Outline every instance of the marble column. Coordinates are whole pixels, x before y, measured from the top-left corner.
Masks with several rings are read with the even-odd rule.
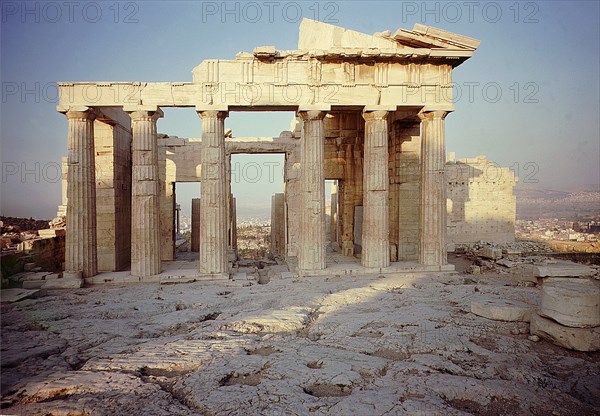
[[[301,271],[321,270],[326,268],[325,207],[324,184],[324,127],[323,122],[326,112],[317,110],[308,111],[299,111],[298,116],[302,119],[301,142],[301,187],[302,203],[300,241],[298,266]]]
[[[65,271],[65,278],[85,278],[94,276],[98,273],[97,250],[96,215],[95,149],[94,140],[94,121],[97,115],[91,108],[85,111],[67,111],[65,115],[69,124],[68,130],[67,187],[67,193]]]
[[[222,111],[211,110],[197,112],[202,120],[201,164],[202,162],[201,177],[200,222],[200,273],[206,275],[215,275],[228,276],[228,262],[227,258],[228,250],[228,215],[227,211],[229,194],[227,190],[227,180],[224,129],[224,121],[229,113]]]
[[[445,243],[446,229],[446,200],[445,171],[445,124],[444,119],[449,112],[443,111],[426,111],[418,114],[421,121],[421,169],[420,192],[420,214],[419,263],[427,265],[447,265],[447,256]]]
[[[160,232],[160,212],[157,133],[156,122],[164,114],[158,109],[154,111],[142,110],[129,112],[132,122],[132,165],[131,240],[131,274],[140,277],[155,275],[161,273]]]
[[[389,226],[388,189],[389,185],[388,172],[388,125],[387,121],[388,111],[378,110],[374,111],[363,111],[365,122],[363,181],[363,207],[362,246],[362,266],[370,268],[384,268],[389,266]]]

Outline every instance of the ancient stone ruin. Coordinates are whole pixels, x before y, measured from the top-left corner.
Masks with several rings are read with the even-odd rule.
[[[2,245],[33,250],[45,236],[65,251],[64,273],[44,272],[32,252],[22,256],[24,272],[10,275],[10,288],[2,290],[1,407],[6,414],[199,415],[293,414],[352,415],[417,414],[538,415],[595,414],[599,413],[600,268],[550,258],[543,242],[514,241],[516,175],[483,157],[457,159],[450,153],[446,162],[444,119],[452,110],[452,69],[471,57],[479,41],[426,26],[368,35],[309,20],[302,21],[298,50],[284,51],[262,46],[233,60],[208,60],[194,68],[192,82],[93,82],[61,83],[58,110],[68,118],[68,156],[63,161],[63,199],[52,229],[20,233],[13,224]],[[241,153],[284,153],[284,191],[271,197],[271,250],[278,263],[258,268],[236,258],[236,199],[232,192],[232,156]],[[291,128],[275,137],[237,137],[223,125],[228,114],[235,111],[295,111]],[[199,197],[192,200],[191,260],[176,259],[179,221],[175,190],[177,182],[201,182]],[[203,121],[200,140],[156,133],[164,107],[192,107]],[[332,181],[331,195],[325,195],[325,181]]]
[[[193,70],[192,82],[61,82],[58,108],[69,120],[65,202],[67,222],[65,278],[92,278],[99,272],[131,268],[131,275],[144,280],[161,272],[161,261],[173,259],[174,198],[171,183],[175,181],[200,180],[199,277],[228,277],[234,219],[228,167],[232,153],[274,152],[286,154],[285,178],[284,211],[283,237],[277,248],[300,276],[327,272],[326,249],[324,180],[337,180],[339,243],[341,255],[349,257],[360,251],[362,272],[383,272],[390,270],[452,271],[446,260],[445,118],[452,110],[452,70],[471,56],[479,44],[478,40],[417,24],[414,29],[368,35],[306,19],[301,23],[298,49],[288,51],[258,46],[252,53],[240,52],[234,60],[205,60]],[[224,121],[230,111],[284,111],[295,110],[299,123],[296,129],[271,140],[225,138]],[[193,107],[202,120],[202,140],[195,143],[157,137],[156,122],[163,114],[160,107]]]

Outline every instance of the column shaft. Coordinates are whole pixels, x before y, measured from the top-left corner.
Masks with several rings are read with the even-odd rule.
[[[132,201],[131,274],[139,277],[155,275],[161,273],[160,232],[159,178],[158,171],[158,149],[156,133],[156,121],[163,114],[159,111],[135,111],[130,113],[132,121]]]
[[[363,204],[364,208],[362,232],[362,263],[364,267],[375,268],[389,267],[389,214],[388,189],[389,185],[388,172],[388,136],[387,111],[370,111],[363,113],[365,124],[363,186]]]
[[[199,111],[202,122],[201,163],[202,161],[201,178],[200,221],[200,274],[228,274],[227,259],[228,236],[227,215],[228,198],[227,185],[226,160],[224,134],[224,120],[227,116],[227,112],[215,111]]]
[[[69,122],[68,142],[67,205],[66,247],[65,258],[65,271],[74,273],[81,272],[83,278],[95,276],[98,270],[97,261],[96,205],[95,160],[94,135],[94,121],[96,114],[91,110],[86,111],[69,111],[65,114]]]
[[[324,182],[324,129],[323,122],[326,112],[320,111],[299,111],[298,114],[303,120],[301,139],[301,179],[302,201],[300,244],[298,264],[300,271],[320,270],[326,267],[325,209]]]
[[[445,243],[446,229],[446,189],[444,176],[445,168],[445,132],[444,119],[448,112],[444,111],[419,112],[419,116],[422,121],[421,134],[421,155],[420,214],[419,263],[427,265],[447,265],[447,256]]]

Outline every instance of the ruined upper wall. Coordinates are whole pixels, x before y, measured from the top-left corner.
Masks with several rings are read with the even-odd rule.
[[[374,35],[369,35],[306,19],[301,23],[299,43],[301,49],[288,51],[269,46],[255,48],[253,52],[240,52],[231,60],[206,60],[192,70],[192,82],[101,82],[59,83],[59,111],[79,110],[88,107],[124,107],[127,111],[154,110],[158,107],[194,107],[198,110],[250,110],[267,111],[312,108],[327,110],[332,108],[378,106],[393,112],[399,106],[413,107],[414,112],[426,107],[450,111],[454,109],[452,93],[452,69],[472,56],[479,41],[438,29],[417,25],[410,31],[400,29],[392,35],[388,31]]]
[[[300,25],[299,34],[298,49],[304,50],[319,49],[323,50],[341,48],[369,48],[392,49],[400,49],[404,46],[393,39],[370,35],[305,18]]]
[[[439,49],[474,51],[480,44],[478,40],[443,30],[419,24],[415,24],[412,31],[399,28],[392,36],[389,30],[370,35],[317,21],[304,18],[300,26],[298,49],[303,50],[333,50],[341,48],[378,49],[397,49],[416,48]]]

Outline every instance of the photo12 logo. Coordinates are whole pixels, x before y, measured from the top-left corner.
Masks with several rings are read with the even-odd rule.
[[[125,2],[83,1],[4,1],[1,6],[2,24],[14,22],[25,24],[32,23],[96,23],[100,22],[127,23],[138,23],[139,3],[129,1]]]
[[[277,21],[283,21],[289,23],[296,23],[300,21],[304,18],[308,18],[326,23],[338,23],[337,14],[339,11],[339,4],[336,2],[280,2],[276,1],[256,2],[246,2],[234,1],[220,2],[204,1],[202,4],[202,22],[206,23],[210,21],[219,21],[222,23],[273,23]]]
[[[59,182],[62,178],[62,167],[60,163],[54,162],[40,163],[42,162],[2,162],[2,183],[4,184],[10,181],[18,181],[23,184],[28,183],[39,183],[43,182],[48,183],[54,183]]]
[[[537,2],[491,2],[469,1],[459,2],[455,1],[445,2],[433,2],[425,1],[417,2],[403,1],[402,6],[401,19],[403,23],[417,19],[423,24],[440,23],[473,23],[479,21],[490,23],[496,23],[502,20],[510,20],[515,23],[539,23],[540,7]]]

